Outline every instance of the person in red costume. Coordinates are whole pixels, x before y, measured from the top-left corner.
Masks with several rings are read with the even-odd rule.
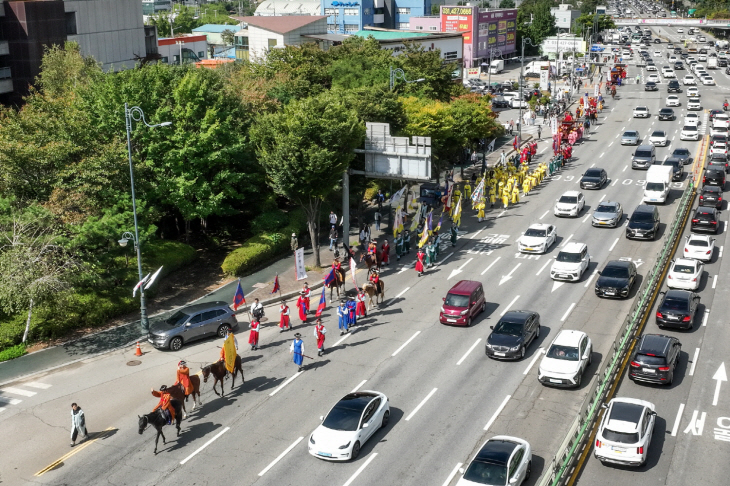
[[[424,272],[424,263],[426,256],[422,248],[418,249],[417,258],[415,269],[417,271],[419,278]]]

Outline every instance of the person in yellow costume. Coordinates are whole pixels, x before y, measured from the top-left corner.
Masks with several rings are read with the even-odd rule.
[[[525,196],[529,195],[530,190],[530,186],[529,179],[530,178],[526,177],[523,182],[522,186],[524,195]]]
[[[464,187],[465,198],[470,199],[471,197],[472,189],[470,184],[469,181],[466,181]]]
[[[512,201],[511,199],[512,204],[517,204],[519,201],[519,190],[516,184],[512,191]]]
[[[490,204],[490,208],[493,208],[496,201],[496,190],[492,186],[489,190],[489,196]]]
[[[482,222],[485,218],[485,209],[486,203],[484,198],[481,198],[477,204],[476,207],[478,211],[477,215],[478,219],[478,222]]]
[[[507,209],[509,205],[510,193],[506,190],[504,190],[502,194],[502,201],[504,205],[504,208]]]

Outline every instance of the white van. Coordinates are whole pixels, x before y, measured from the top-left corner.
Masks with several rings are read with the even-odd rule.
[[[646,183],[642,202],[649,203],[664,203],[668,195],[673,174],[673,166],[653,165],[647,170]]]

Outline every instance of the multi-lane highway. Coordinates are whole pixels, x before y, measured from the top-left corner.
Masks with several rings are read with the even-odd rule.
[[[631,259],[642,276],[651,267],[686,181],[675,182],[667,204],[660,206],[661,226],[658,241],[627,241],[623,225],[642,198],[645,172],[631,170],[632,147],[619,145],[624,129],[638,129],[646,141],[653,128],[667,130],[670,146],[656,149],[659,160],[678,147],[687,147],[696,158],[700,143],[678,141],[687,97],[683,95],[676,122],[632,118],[632,109],[640,103],[656,114],[667,96],[665,83],[658,92],[645,92],[642,85],[621,86],[616,101],[611,100],[588,136],[574,151],[574,161],[515,206],[490,210],[487,221],[479,224],[472,213],[465,215],[456,248],[445,242],[438,265],[419,278],[413,269],[413,253],[382,272],[387,288],[386,303],[361,320],[351,335],[339,336],[331,306],[325,315],[327,354],[305,362],[306,370],[298,374],[288,352],[293,332],[282,333],[269,321],[261,333],[261,350],[250,351],[239,334],[246,382],[222,398],[212,395],[210,382],[203,387],[203,408],[189,413],[179,438],[166,426],[167,442],[154,457],[152,429],[138,434],[137,415],[149,412],[156,403],[149,390],[173,382],[177,361],[185,358],[193,371],[218,358],[220,342],[202,342],[173,353],[148,349],[137,365],[131,352],[116,352],[0,389],[3,405],[0,420],[6,439],[0,446],[0,479],[8,484],[155,484],[368,485],[377,483],[398,485],[455,484],[461,468],[487,438],[500,433],[527,439],[533,448],[532,478],[526,484],[534,484],[561,443],[588,389],[588,379],[576,390],[546,388],[537,382],[537,364],[546,346],[561,328],[587,331],[594,345],[593,362],[585,377],[591,378],[608,352],[642,279],[626,301],[598,299],[593,292],[596,274],[610,260]],[[718,236],[718,253],[708,266],[700,291],[703,307],[693,332],[677,333],[684,347],[675,385],[666,389],[623,382],[617,394],[656,402],[659,417],[648,464],[637,471],[603,466],[589,456],[579,480],[581,484],[619,484],[638,479],[647,471],[671,484],[690,484],[691,473],[683,464],[716,465],[726,442],[717,438],[730,424],[729,388],[723,383],[716,405],[714,374],[724,357],[722,319],[728,304],[713,297],[730,286],[721,269],[727,221],[723,214],[723,229]],[[369,389],[384,392],[391,402],[390,425],[375,433],[354,462],[328,463],[307,454],[308,437],[335,401],[351,391]],[[521,309],[540,312],[542,331],[521,362],[500,362],[485,357],[484,345],[490,329],[506,311]],[[484,282],[488,308],[469,329],[438,324],[438,313],[447,290],[461,278]],[[555,218],[551,209],[562,192],[578,189],[579,176],[590,166],[606,169],[610,181],[601,190],[585,191],[586,207],[577,218]],[[577,283],[554,283],[549,276],[549,267],[560,248],[568,242],[586,242],[592,262],[584,277]],[[515,242],[530,223],[555,223],[559,242],[544,255],[518,254]],[[84,448],[69,449],[69,403],[78,402],[86,412],[90,430],[106,434]],[[616,229],[593,228],[589,218],[599,201],[618,200],[628,213]],[[700,89],[706,110],[720,105],[730,81],[717,71],[718,87]],[[308,356],[315,356],[312,324],[301,330]],[[550,152],[550,140],[538,144],[543,161]],[[644,74],[636,66],[629,66],[629,78]],[[704,421],[702,426],[688,427],[693,416]],[[652,321],[646,330],[656,331]]]

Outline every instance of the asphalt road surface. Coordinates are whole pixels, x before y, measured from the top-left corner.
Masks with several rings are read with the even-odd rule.
[[[168,442],[153,456],[153,430],[138,434],[137,416],[150,411],[156,403],[149,390],[173,382],[177,361],[186,359],[193,372],[218,358],[220,341],[208,341],[185,347],[178,353],[162,352],[143,345],[145,356],[136,359],[130,351],[110,353],[0,390],[0,423],[6,439],[0,445],[0,480],[7,484],[140,485],[217,484],[306,485],[455,484],[459,465],[467,463],[485,439],[500,433],[528,439],[533,449],[533,476],[527,484],[534,484],[562,440],[599,365],[630,307],[630,300],[602,300],[594,295],[595,272],[612,259],[632,259],[642,276],[652,264],[686,181],[676,182],[667,204],[659,206],[662,222],[660,240],[652,242],[626,240],[623,225],[615,229],[592,228],[589,217],[599,201],[618,200],[629,215],[641,201],[645,172],[630,169],[631,148],[619,145],[624,128],[637,128],[646,139],[654,127],[669,130],[671,145],[656,150],[659,159],[680,145],[696,153],[700,144],[680,141],[681,116],[674,122],[630,118],[634,105],[645,104],[655,113],[663,106],[666,90],[646,94],[640,85],[622,86],[616,101],[610,100],[588,138],[574,149],[574,161],[515,206],[492,209],[482,224],[466,210],[456,248],[444,243],[438,265],[419,278],[413,269],[415,251],[383,272],[387,299],[347,336],[340,338],[331,305],[326,312],[327,352],[323,357],[305,361],[306,370],[298,374],[288,352],[293,332],[281,333],[270,320],[261,332],[261,349],[253,352],[246,346],[247,334],[238,336],[247,381],[220,397],[211,393],[211,382],[203,385],[203,407],[189,414],[177,439],[172,427],[164,427]],[[695,386],[684,356],[676,384],[669,390],[623,384],[619,394],[653,398],[663,421],[657,428],[648,468],[654,475],[673,473],[683,485],[682,465],[690,461],[718,464],[722,443],[711,436],[729,390],[724,386],[717,406],[712,406],[715,382],[710,379],[722,359],[721,304],[713,305],[710,280],[721,273],[718,262],[712,261],[701,294],[710,315],[706,326],[680,336],[689,359],[701,347],[694,375],[704,380]],[[381,391],[390,398],[391,423],[368,441],[357,460],[330,464],[307,453],[309,435],[336,400],[355,389]],[[582,329],[589,333],[594,345],[593,363],[578,390],[549,389],[537,383],[536,372],[540,354],[560,329]],[[501,362],[486,358],[483,347],[490,328],[509,308],[540,312],[542,332],[521,362]],[[487,311],[468,328],[439,325],[438,310],[448,289],[462,278],[483,281],[487,296]],[[590,166],[606,169],[610,181],[600,190],[584,192],[588,203],[578,218],[555,218],[551,209],[562,192],[578,189],[579,176]],[[588,244],[591,266],[579,283],[554,283],[549,276],[549,264],[568,240]],[[520,255],[515,242],[530,223],[555,223],[559,241],[544,255]],[[590,459],[580,481],[585,484],[619,484],[638,477],[639,472],[606,467]],[[90,430],[98,440],[69,449],[70,402],[77,402],[85,410]],[[700,89],[708,108],[720,104],[728,79],[718,73],[718,88]],[[708,413],[702,437],[683,433],[694,409]],[[311,320],[302,331],[308,356],[316,356]],[[680,402],[686,405],[677,437],[669,435]],[[549,139],[538,145],[544,161],[550,152]],[[716,291],[729,285],[719,277]],[[277,310],[266,310],[271,320]],[[630,66],[629,78],[638,71]]]

